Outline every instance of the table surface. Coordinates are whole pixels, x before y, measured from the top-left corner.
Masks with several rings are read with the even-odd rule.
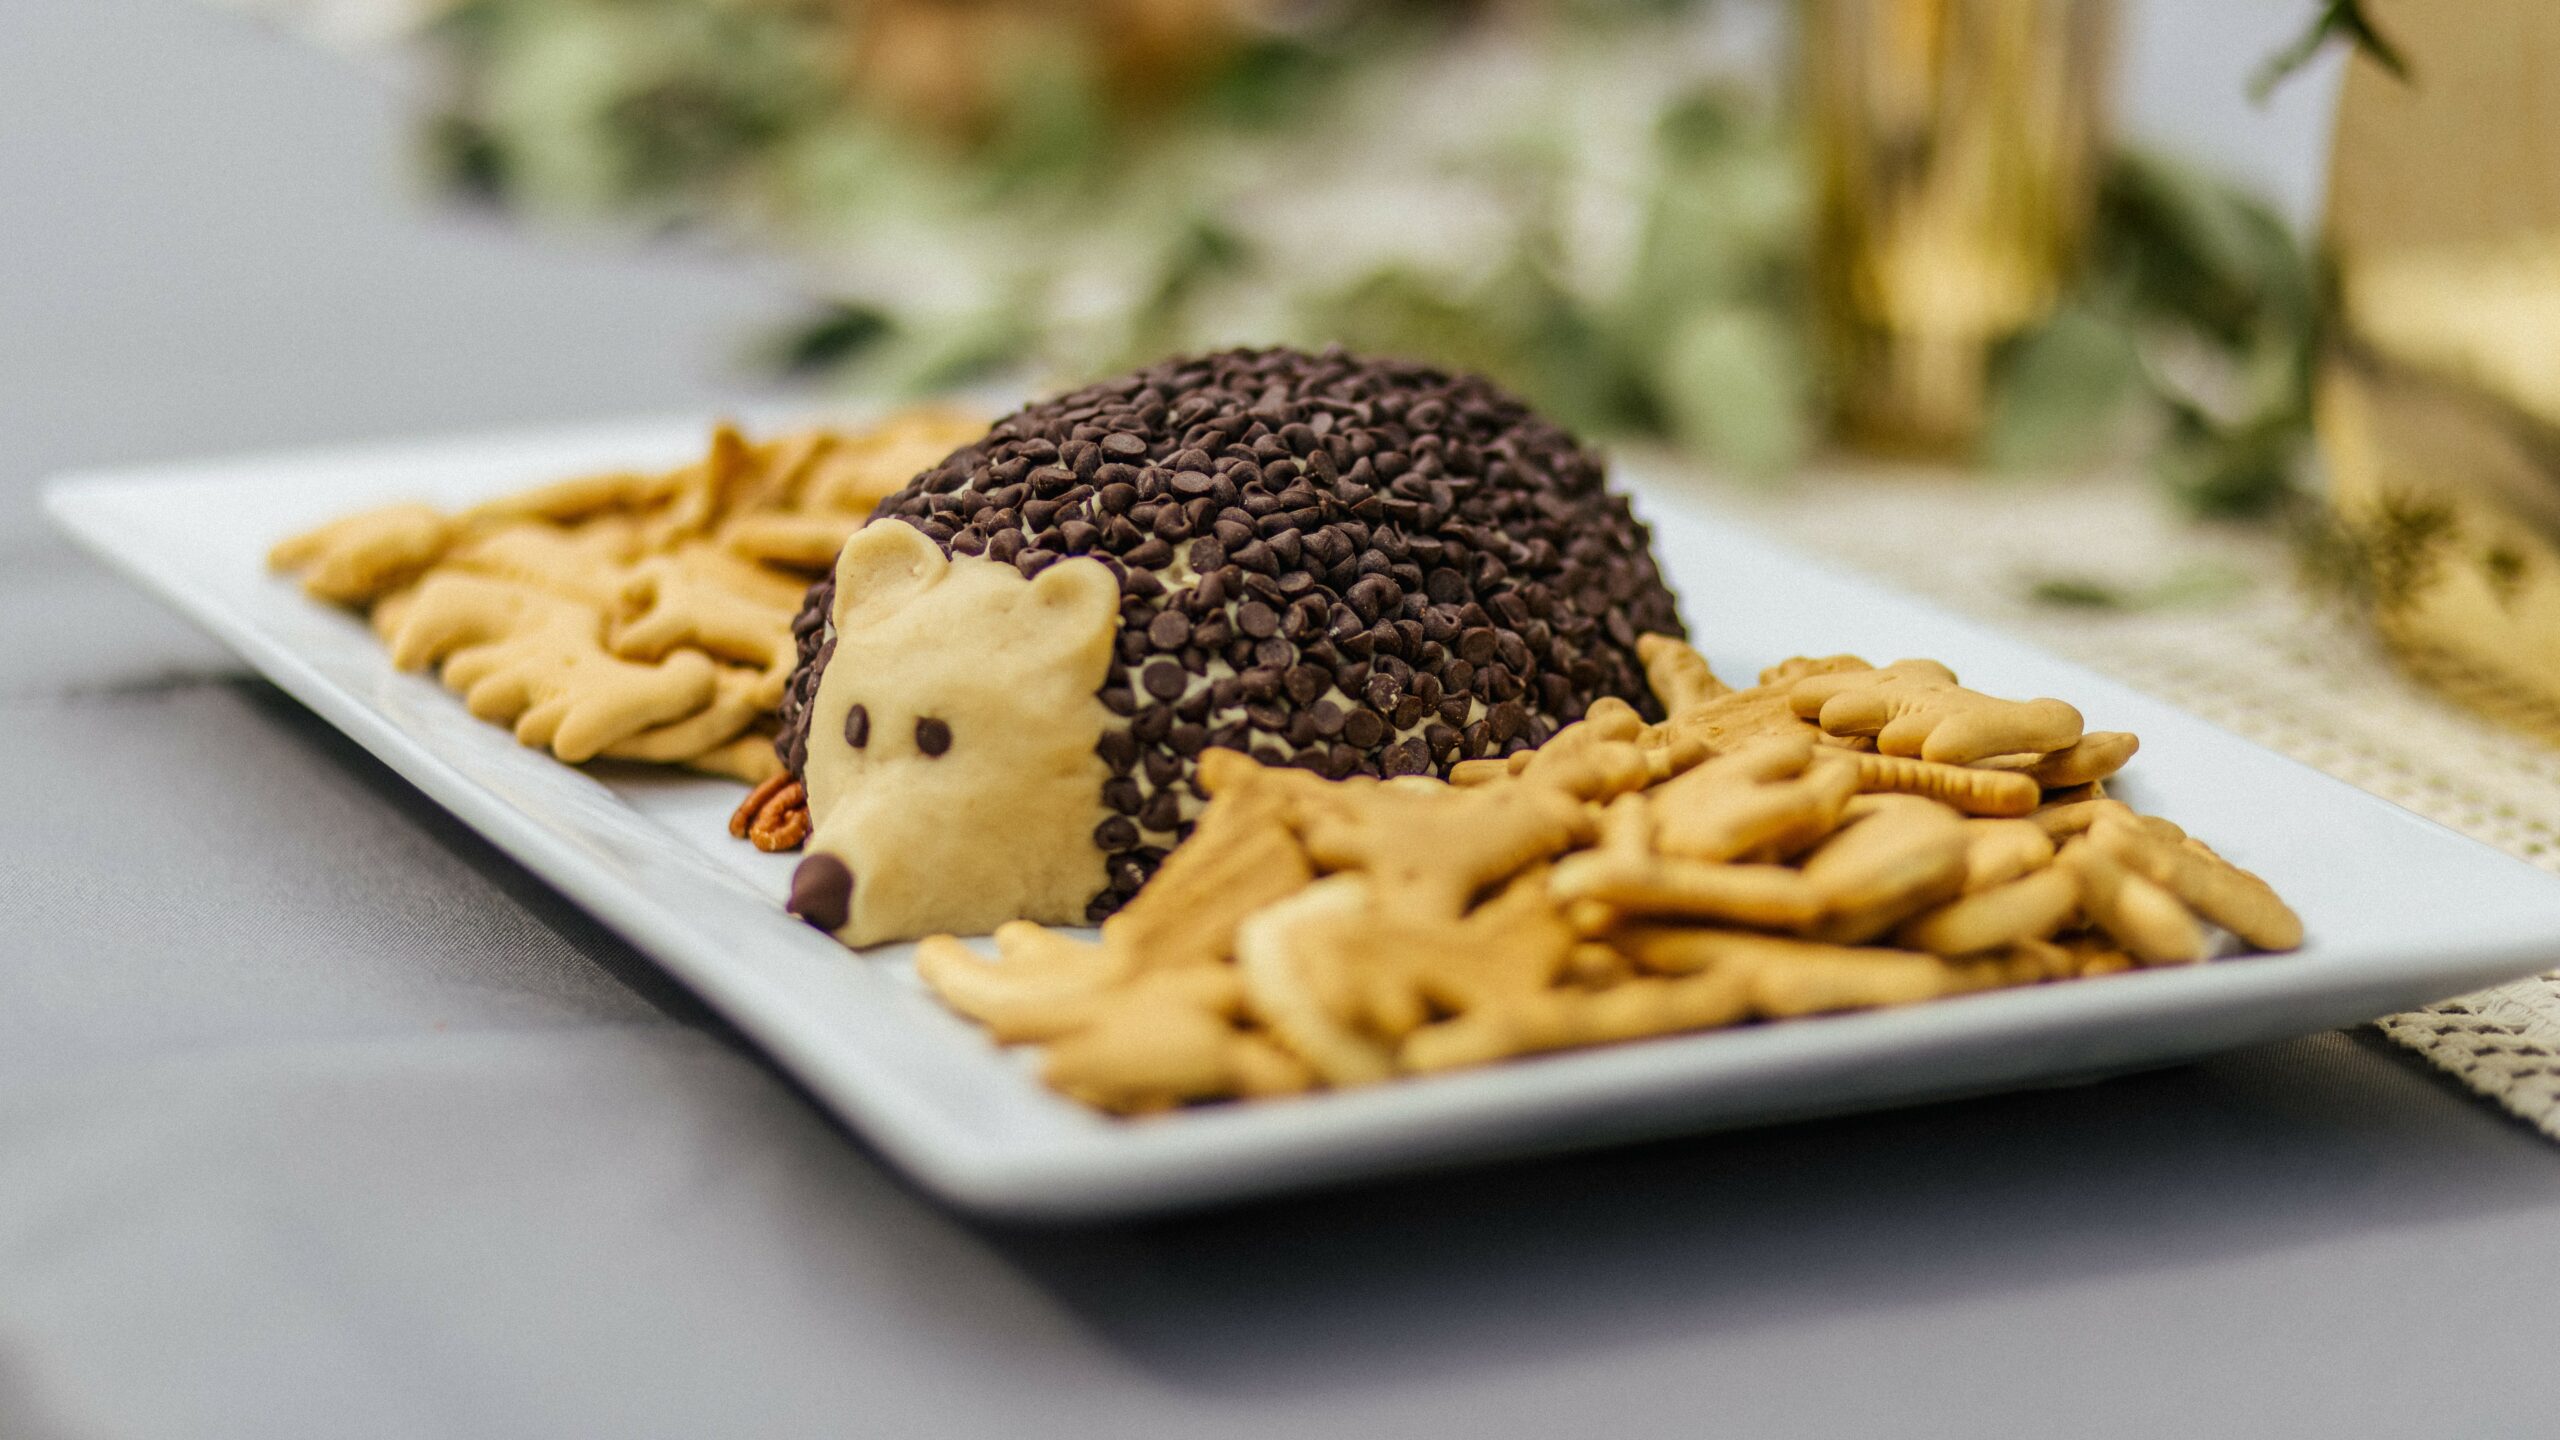
[[[175,0],[0,0],[0,629],[0,728],[19,763],[0,831],[0,1431],[13,1437],[800,1434],[1071,1435],[2500,1435],[2547,1429],[2540,1377],[2560,1274],[2560,1154],[2368,1035],[2324,1035],[2139,1078],[1365,1188],[1144,1226],[1030,1232],[965,1223],[925,1201],[649,964],[194,633],[68,550],[36,518],[35,482],[72,465],[753,401],[718,365],[787,293],[748,262],[574,237],[545,244],[402,193],[401,96],[343,61]]]

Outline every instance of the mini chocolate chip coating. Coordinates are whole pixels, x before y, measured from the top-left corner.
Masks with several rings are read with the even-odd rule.
[[[855,879],[849,868],[834,855],[813,851],[795,868],[788,904],[788,910],[822,931],[833,932],[841,928],[848,920]]]
[[[950,551],[1013,564],[1027,576],[1071,554],[1099,558],[1121,581],[1121,631],[1100,698],[1113,719],[1098,748],[1110,781],[1094,843],[1111,858],[1089,914],[1098,921],[1132,896],[1197,815],[1196,756],[1213,743],[1331,776],[1442,774],[1460,760],[1534,747],[1607,694],[1659,717],[1632,646],[1640,632],[1685,633],[1640,524],[1604,483],[1599,457],[1488,381],[1409,363],[1272,348],[1179,358],[1023,408],[882,502],[873,518],[908,522]],[[795,628],[800,661],[783,700],[777,752],[796,776],[807,762],[808,709],[829,653],[830,576],[818,581]],[[936,756],[950,746],[949,727],[929,718],[917,723],[918,750]]]

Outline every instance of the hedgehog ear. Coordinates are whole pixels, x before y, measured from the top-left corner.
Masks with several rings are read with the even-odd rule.
[[[1070,559],[1046,567],[1032,580],[1031,597],[1047,618],[1073,634],[1089,634],[1096,626],[1108,630],[1115,625],[1120,598],[1118,583],[1103,565],[1091,559]]]
[[[915,527],[897,520],[885,519],[865,525],[846,540],[837,560],[832,620],[839,632],[849,628],[848,620],[857,610],[894,611],[941,580],[950,563],[938,544]]]

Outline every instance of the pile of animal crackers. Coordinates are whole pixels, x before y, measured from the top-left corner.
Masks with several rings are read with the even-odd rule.
[[[518,739],[574,764],[598,758],[672,764],[759,783],[775,774],[774,715],[796,660],[792,622],[810,585],[883,496],[984,429],[983,422],[941,410],[912,410],[864,431],[821,429],[754,443],[724,425],[700,460],[666,473],[613,472],[571,479],[453,513],[407,503],[351,515],[277,545],[269,557],[316,598],[369,611],[371,624],[402,669],[435,668],[476,717],[512,727]]]
[[[2060,700],[2009,701],[1974,692],[1933,661],[1793,660],[1732,691],[1687,644],[1647,635],[1641,652],[1668,718],[1649,725],[1626,703],[1606,699],[1535,751],[1459,765],[1449,779],[1330,780],[1223,750],[1204,754],[1198,775],[1212,797],[1195,830],[1133,901],[1103,924],[1098,944],[1022,922],[999,928],[993,960],[944,935],[922,942],[918,970],[935,995],[1003,1042],[1041,1046],[1041,1074],[1060,1092],[1116,1114],[1356,1086],[1560,1049],[2202,961],[2228,947],[2280,952],[2301,943],[2301,923],[2270,887],[2172,825],[2104,796],[2104,781],[2135,753],[2135,736],[2083,730],[2081,714]]]

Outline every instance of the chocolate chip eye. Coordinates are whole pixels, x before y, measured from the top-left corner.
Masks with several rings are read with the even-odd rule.
[[[845,739],[851,747],[859,749],[867,746],[870,724],[866,707],[857,703],[850,707],[845,718],[844,731]]]
[[[915,741],[919,751],[929,757],[938,757],[949,749],[951,742],[951,733],[948,724],[939,718],[924,717],[917,721],[915,729]]]

